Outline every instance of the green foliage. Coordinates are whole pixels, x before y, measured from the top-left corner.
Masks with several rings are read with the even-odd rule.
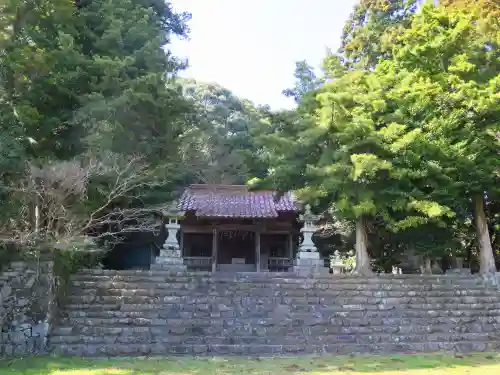
[[[87,140],[92,150],[105,150],[129,155],[135,153],[145,155],[152,164],[156,165],[177,160],[178,148],[177,137],[182,132],[183,116],[188,108],[180,90],[172,81],[172,77],[184,67],[183,63],[164,51],[173,35],[185,36],[186,31],[185,16],[173,13],[169,4],[155,1],[144,1],[140,2],[129,0],[112,1],[103,0],[91,2],[79,10],[78,25],[78,40],[87,63],[85,67],[89,91],[80,97],[82,106],[76,111],[74,121],[89,130]]]
[[[260,113],[251,102],[238,98],[230,91],[216,84],[201,83],[191,80],[182,80],[181,82],[185,96],[188,100],[193,109],[188,118],[188,123],[181,137],[182,144],[181,149],[182,161],[191,182],[202,183],[244,184],[258,165],[251,165],[255,158],[253,154],[254,142],[252,135],[253,128],[260,122]]]
[[[53,251],[54,257],[54,275],[56,279],[56,297],[57,303],[63,303],[64,298],[70,293],[71,275],[84,268],[94,268],[99,265],[102,258],[106,253],[106,249],[96,245],[95,241],[89,238],[81,237],[68,239],[63,243],[56,243]]]
[[[14,1],[9,0],[5,6],[3,20],[4,32],[0,41],[0,58],[2,62],[0,74],[2,78],[0,91],[1,99],[0,129],[18,141],[28,155],[46,156],[64,158],[82,150],[81,135],[81,128],[70,122],[74,108],[78,105],[78,98],[74,89],[82,80],[80,65],[81,54],[74,42],[75,31],[73,18],[74,10],[73,2],[68,0]],[[36,150],[32,147],[35,141],[37,145]]]
[[[487,206],[498,199],[499,157],[499,106],[500,37],[498,23],[489,14],[499,9],[489,1],[477,1],[472,7],[449,2],[441,6],[427,4],[419,9],[416,1],[365,1],[360,2],[346,26],[339,55],[328,54],[324,64],[325,80],[319,79],[320,87],[311,85],[312,77],[301,64],[297,73],[298,83],[295,91],[299,106],[296,112],[276,114],[260,139],[268,156],[269,173],[258,183],[272,185],[282,190],[294,189],[305,200],[341,218],[353,220],[364,217],[372,255],[380,259],[384,254],[415,251],[427,257],[437,258],[450,253],[460,254],[474,246],[468,238],[473,221],[470,203],[487,194]],[[377,239],[375,233],[386,233]],[[374,231],[368,223],[376,223]]]
[[[484,251],[485,233],[480,246],[472,240],[475,225],[487,215],[493,244],[499,249],[499,201],[500,67],[500,6],[493,0],[458,0],[420,6],[416,0],[361,0],[345,25],[339,53],[328,52],[320,76],[304,61],[297,62],[294,87],[283,91],[298,104],[295,110],[273,111],[266,107],[258,108],[217,84],[205,84],[175,77],[187,65],[169,52],[171,38],[187,36],[189,15],[175,13],[169,3],[159,0],[107,0],[87,1],[53,0],[20,1],[6,0],[0,6],[0,178],[1,236],[20,240],[31,233],[73,238],[75,233],[124,230],[125,224],[139,219],[143,209],[170,201],[181,187],[191,183],[251,183],[256,186],[296,191],[297,195],[347,228],[338,245],[341,251],[352,249],[355,223],[366,236],[374,268],[386,270],[406,252],[416,252],[429,258]],[[58,271],[65,277],[86,262],[79,251],[66,249],[58,252]],[[34,220],[35,207],[40,208],[41,220]],[[135,220],[122,219],[132,212]],[[485,214],[478,208],[484,199]]]
[[[345,24],[341,41],[340,55],[342,59],[343,64],[350,69],[369,69],[375,67],[380,59],[390,59],[392,54],[392,44],[405,28],[409,27],[412,19],[418,8],[419,0],[361,0],[355,7],[349,19]]]
[[[488,191],[488,195],[494,194],[498,185],[498,172],[500,165],[497,134],[500,130],[498,122],[500,98],[497,93],[500,80],[500,64],[498,44],[500,40],[499,29],[484,30],[478,14],[459,11],[452,12],[448,10],[426,6],[394,49],[394,59],[385,63],[380,69],[389,74],[398,72],[400,83],[393,93],[399,108],[421,131],[420,136],[432,158],[443,167],[443,172],[451,179],[446,186],[456,188],[456,197],[468,197]]]
[[[419,157],[420,148],[417,139],[418,133],[404,125],[405,119],[394,111],[395,103],[387,94],[395,83],[390,77],[373,72],[354,71],[346,74],[334,82],[326,84],[317,95],[319,105],[315,121],[315,131],[301,133],[303,137],[310,137],[302,144],[321,145],[318,161],[306,167],[309,184],[301,191],[307,199],[331,202],[337,214],[353,220],[361,216],[371,216],[380,215],[396,230],[417,225],[426,222],[429,217],[438,218],[454,215],[450,209],[434,201],[429,201],[427,194],[414,182],[427,174],[428,164]]]
[[[181,80],[184,94],[192,106],[193,110],[189,115],[185,131],[181,136],[182,145],[181,154],[187,177],[190,183],[214,183],[245,184],[252,176],[261,176],[266,173],[268,164],[266,162],[264,152],[258,140],[269,112],[268,108],[259,108],[249,101],[237,97],[230,91],[218,85],[199,82],[192,80]]]
[[[191,109],[174,79],[185,63],[172,56],[168,49],[172,37],[186,37],[188,14],[176,14],[169,3],[157,0],[83,1],[58,0],[14,1],[8,0],[2,4],[0,40],[0,204],[5,214],[2,218],[2,236],[9,238],[27,237],[36,231],[60,235],[76,231],[69,223],[91,221],[110,214],[110,210],[139,208],[169,201],[179,182],[174,176],[180,175],[179,136],[184,130],[186,113]],[[34,206],[42,207],[40,224],[46,228],[35,228]]]
[[[22,252],[20,248],[11,243],[4,242],[0,242],[0,272],[10,265],[11,262],[22,259]]]
[[[350,272],[354,270],[356,262],[356,258],[355,253],[353,250],[348,250],[350,251],[340,253],[340,252],[330,255],[330,267],[332,268],[341,264],[346,272]]]

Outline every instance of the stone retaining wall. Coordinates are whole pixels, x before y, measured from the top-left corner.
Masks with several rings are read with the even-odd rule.
[[[45,259],[37,259],[32,261],[13,262],[7,270],[0,274],[0,324],[1,328],[0,341],[0,356],[18,356],[45,352],[54,306],[54,289],[53,262]]]
[[[497,288],[488,288],[479,277],[460,275],[386,275],[369,277],[335,276],[313,279],[284,274],[265,274],[251,273],[242,275],[169,273],[164,271],[124,271],[86,270],[73,276],[72,292],[68,299],[63,320],[53,329],[49,344],[56,353],[78,356],[189,355],[258,355],[322,353],[339,354],[374,353],[406,353],[440,351],[470,352],[475,351],[495,351],[500,349],[500,294]]]

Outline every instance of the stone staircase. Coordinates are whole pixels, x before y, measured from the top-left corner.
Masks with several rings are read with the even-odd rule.
[[[332,276],[320,279],[308,279],[282,274],[173,274],[166,271],[124,271],[88,270],[75,275],[72,282],[73,291],[67,302],[64,318],[53,328],[50,340],[51,350],[60,354],[83,356],[159,356],[183,354],[194,355],[259,355],[325,353],[341,354],[362,353],[404,353],[446,351],[464,352],[479,351],[494,351],[500,348],[500,292],[496,289],[488,289],[479,278],[458,275],[450,276],[390,275],[367,278],[348,276]]]

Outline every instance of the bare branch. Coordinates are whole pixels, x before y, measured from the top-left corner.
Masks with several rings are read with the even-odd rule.
[[[126,232],[151,232],[156,233],[160,230],[159,209],[150,209],[142,207],[118,207],[125,200],[138,202],[147,187],[163,186],[166,181],[157,175],[155,170],[150,168],[141,156],[134,156],[127,159],[119,155],[108,154],[98,160],[94,159],[52,163],[39,167],[27,165],[25,178],[16,186],[12,186],[11,191],[13,198],[19,201],[21,207],[16,218],[13,217],[0,228],[0,236],[7,238],[25,239],[43,236],[55,239],[77,237],[91,234],[96,237],[117,238]],[[92,201],[88,200],[89,188],[92,188]],[[100,202],[94,207],[90,207],[96,202]]]

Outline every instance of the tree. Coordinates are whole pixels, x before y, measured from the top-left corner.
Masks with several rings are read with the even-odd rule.
[[[72,1],[63,0],[47,1],[43,0],[25,1],[9,1],[2,2],[0,16],[0,203],[3,213],[0,223],[7,225],[23,211],[27,209],[23,202],[12,198],[12,189],[24,175],[26,164],[38,160],[53,158],[71,158],[82,150],[82,129],[68,122],[78,101],[77,95],[72,89],[82,76],[77,69],[80,54],[72,42],[75,31],[73,24],[74,5]]]
[[[191,109],[174,79],[177,73],[186,65],[172,56],[167,48],[172,36],[186,36],[188,15],[173,12],[170,3],[158,0],[122,1],[83,1],[57,0],[9,1],[2,3],[0,44],[2,60],[0,67],[0,165],[16,166],[2,170],[0,196],[2,208],[10,208],[11,214],[4,218],[3,233],[44,232],[62,236],[74,231],[68,222],[81,222],[88,216],[90,207],[97,209],[93,219],[106,222],[123,218],[130,224],[130,212],[142,212],[150,205],[171,198],[180,166],[178,138],[184,129],[186,113]],[[47,175],[58,176],[83,170],[85,177],[83,193],[66,195],[57,188],[62,186],[62,180],[56,178],[55,188]],[[139,185],[126,180],[127,189],[110,200],[110,193],[126,173],[109,161],[110,152],[115,161],[133,161],[135,176],[141,176]],[[58,215],[57,223],[66,223],[67,233],[49,225],[58,206],[65,215]],[[86,233],[96,233],[94,224]],[[17,231],[12,229],[12,223],[19,223]]]
[[[341,47],[339,51],[342,58],[343,64],[350,68],[374,68],[380,59],[385,59],[390,58],[392,44],[399,34],[412,23],[411,21],[418,8],[419,0],[361,0],[355,7],[349,19],[345,24],[341,41]]]
[[[2,133],[7,133],[30,155],[62,158],[71,157],[82,150],[82,129],[70,123],[73,111],[78,104],[78,94],[74,88],[81,83],[82,76],[77,68],[81,61],[81,56],[74,42],[75,29],[73,19],[74,7],[73,2],[68,0],[49,1],[45,0],[23,1],[9,1],[4,2],[2,9],[0,40],[0,58],[2,62],[0,69],[1,85],[0,92],[1,118],[0,125]]]
[[[453,214],[449,208],[429,198],[419,181],[439,169],[420,157],[422,148],[418,129],[412,129],[405,125],[405,118],[401,117],[393,100],[387,95],[398,82],[384,72],[352,71],[341,76],[316,91],[315,105],[307,109],[299,118],[295,117],[295,126],[287,126],[282,130],[267,137],[268,144],[282,145],[281,149],[275,149],[277,156],[271,162],[272,169],[266,179],[276,186],[281,186],[281,190],[296,189],[303,200],[314,203],[318,207],[334,212],[336,216],[356,222],[356,253],[357,257],[356,272],[366,274],[372,272],[368,252],[368,228],[370,223],[380,217],[394,232],[435,221],[439,222]],[[279,150],[291,150],[282,154]]]
[[[493,0],[440,0],[439,4],[453,11],[457,10],[463,11],[467,11],[472,8],[474,8],[476,12],[479,12],[483,18],[489,18],[491,22],[498,21],[500,16],[500,7],[497,1]]]
[[[318,159],[320,149],[313,144],[305,143],[310,137],[302,136],[303,132],[307,132],[312,128],[315,121],[314,114],[319,107],[316,98],[316,93],[325,82],[324,77],[317,77],[312,68],[304,61],[296,62],[295,79],[295,86],[283,91],[284,95],[294,98],[298,108],[290,110],[273,111],[267,108],[260,109],[261,119],[253,129],[254,153],[258,155],[259,163],[263,167],[259,169],[260,174],[254,174],[255,178],[250,181],[254,187],[277,189],[280,194],[290,190],[301,189],[306,183],[306,166]]]
[[[286,97],[290,97],[294,99],[297,104],[300,103],[301,99],[310,94],[320,87],[323,81],[317,77],[313,69],[305,60],[296,62],[295,77],[295,87],[293,88],[284,90],[283,93]]]
[[[89,135],[86,140],[94,149],[110,150],[117,153],[129,154],[135,152],[146,156],[152,164],[178,163],[178,139],[183,130],[185,113],[190,110],[188,104],[184,99],[180,89],[173,80],[178,72],[184,68],[184,63],[173,57],[168,50],[170,39],[176,35],[183,37],[187,31],[186,21],[189,15],[173,13],[170,3],[154,0],[133,1],[129,0],[112,1],[108,0],[100,0],[85,3],[79,10],[77,22],[78,36],[77,41],[86,59],[84,67],[90,88],[81,98],[81,106],[75,114],[74,122],[87,129]]]
[[[498,136],[500,129],[498,122],[500,105],[498,94],[500,63],[500,29],[495,19],[485,15],[483,7],[435,7],[428,4],[415,19],[411,28],[407,30],[393,50],[393,60],[383,63],[388,74],[397,75],[400,83],[392,95],[399,109],[412,125],[419,128],[422,141],[431,152],[423,157],[433,158],[442,168],[449,181],[434,192],[447,191],[447,195],[435,196],[441,203],[451,198],[455,200],[455,205],[472,206],[474,220],[480,252],[480,269],[483,274],[496,270],[485,210],[485,201],[498,199],[498,173],[500,169]]]
[[[254,147],[252,133],[253,129],[260,120],[260,113],[251,102],[237,97],[230,91],[216,84],[203,83],[192,80],[182,80],[184,94],[194,109],[189,118],[189,123],[181,137],[183,162],[193,182],[219,184],[243,184],[247,182],[251,173]]]
[[[1,227],[2,238],[15,239],[23,242],[38,240],[56,241],[67,240],[90,235],[96,238],[106,238],[108,242],[118,241],[123,233],[140,232],[157,232],[161,227],[156,217],[159,213],[154,209],[137,206],[132,200],[141,200],[144,186],[158,185],[162,186],[165,182],[157,178],[145,161],[137,157],[124,158],[118,155],[108,154],[106,158],[94,159],[84,159],[80,158],[68,161],[49,162],[41,167],[31,164],[26,167],[24,177],[9,189],[10,199],[19,202],[25,207],[32,207],[35,201],[34,210],[26,209],[21,210]]]

